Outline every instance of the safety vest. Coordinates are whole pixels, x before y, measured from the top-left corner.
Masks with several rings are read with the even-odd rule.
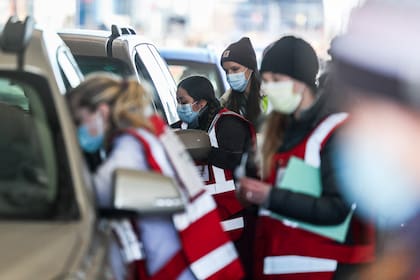
[[[232,170],[222,169],[212,165],[197,165],[201,176],[205,184],[205,188],[213,197],[216,202],[218,210],[222,220],[223,229],[228,233],[232,240],[238,240],[241,236],[244,226],[244,218],[241,212],[244,208],[240,203],[236,197]],[[255,145],[255,133],[251,124],[239,114],[222,108],[216,116],[215,116],[208,130],[209,139],[212,147],[218,148],[219,146],[216,135],[216,129],[219,120],[226,116],[233,116],[243,121],[248,124],[250,131],[252,144]]]
[[[301,279],[332,279],[338,263],[356,264],[373,260],[375,251],[373,227],[360,222],[354,215],[350,226],[352,239],[356,245],[346,245],[297,227],[292,223],[271,218],[269,210],[261,209],[259,215],[255,244],[255,279],[286,279],[290,280]],[[290,157],[294,156],[303,159],[306,163],[315,167],[320,167],[320,151],[334,130],[347,119],[347,113],[337,113],[327,117],[300,143],[289,151],[279,153],[274,156],[273,168],[267,182],[274,186],[277,176],[286,166]]]
[[[177,279],[185,269],[190,268],[197,279],[242,279],[243,271],[235,247],[223,230],[214,200],[204,189],[199,176],[190,158],[186,154],[182,144],[158,116],[152,116],[150,120],[154,126],[156,134],[162,144],[180,183],[188,199],[185,211],[173,215],[173,221],[180,238],[181,248],[154,276],[148,276],[143,261],[138,261],[138,271],[141,279],[153,280],[168,279]],[[161,169],[152,152],[150,145],[142,135],[133,129],[126,129],[125,133],[130,134],[142,144],[150,169],[161,173]]]

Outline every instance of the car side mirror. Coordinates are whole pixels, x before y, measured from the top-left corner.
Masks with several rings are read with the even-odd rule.
[[[185,210],[185,204],[183,196],[177,184],[174,179],[155,172],[134,170],[130,169],[117,169],[114,173],[114,198],[113,203],[114,209],[121,210],[130,211],[145,215],[157,214],[168,215]]]
[[[183,130],[175,130],[175,132],[180,139],[188,153],[190,154],[193,160],[198,161],[207,161],[209,154],[211,150],[211,145],[208,133],[205,131],[194,129],[187,129]]]

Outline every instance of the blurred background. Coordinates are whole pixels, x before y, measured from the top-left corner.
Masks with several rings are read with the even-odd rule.
[[[345,30],[351,9],[361,4],[364,0],[210,0],[77,0],[58,1],[54,0],[0,0],[0,22],[4,23],[10,15],[15,14],[22,18],[27,15],[32,15],[38,24],[55,29],[72,28],[107,29],[114,23],[123,26],[130,26],[135,28],[138,34],[143,34],[150,38],[160,47],[197,47],[195,46],[212,48],[219,53],[230,43],[244,36],[249,36],[259,57],[264,47],[284,34],[295,34],[309,41],[317,51],[320,57],[325,59],[331,38]]]

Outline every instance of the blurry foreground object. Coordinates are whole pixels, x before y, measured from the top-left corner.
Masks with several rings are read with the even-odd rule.
[[[343,182],[343,193],[348,200],[357,203],[357,207],[366,219],[373,220],[387,233],[392,232],[392,237],[386,237],[382,256],[374,266],[361,276],[364,279],[414,279],[420,276],[419,265],[419,253],[412,248],[419,248],[419,237],[420,230],[418,225],[420,198],[420,160],[417,140],[420,135],[420,58],[417,47],[420,41],[417,35],[420,25],[420,5],[412,0],[396,4],[372,1],[353,13],[347,34],[337,39],[332,50],[335,60],[335,72],[336,92],[340,92],[352,114],[352,120],[343,134],[337,150],[336,163],[345,170],[340,177]],[[377,274],[384,269],[388,271],[384,274]]]

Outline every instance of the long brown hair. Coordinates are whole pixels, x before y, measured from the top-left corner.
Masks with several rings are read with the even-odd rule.
[[[113,133],[118,130],[131,127],[138,128],[144,128],[153,131],[153,127],[146,116],[145,112],[150,104],[151,100],[150,96],[143,86],[139,84],[137,80],[133,78],[123,79],[117,76],[106,73],[97,73],[88,76],[79,86],[71,90],[67,95],[72,113],[75,120],[78,122],[77,109],[82,108],[86,108],[91,111],[95,111],[99,105],[105,103],[110,106],[110,127],[108,134]]]
[[[268,115],[262,130],[263,136],[263,142],[261,150],[261,159],[260,159],[262,166],[262,177],[265,178],[269,177],[270,172],[273,167],[273,157],[276,153],[279,147],[283,144],[284,134],[286,126],[286,115],[273,111]]]

